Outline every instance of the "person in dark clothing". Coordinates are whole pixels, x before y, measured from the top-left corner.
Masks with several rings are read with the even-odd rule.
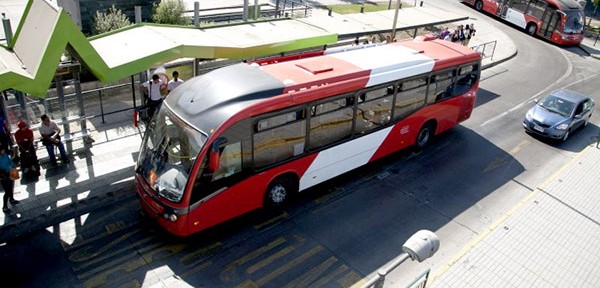
[[[33,132],[24,121],[20,121],[17,123],[18,129],[14,134],[15,140],[19,148],[20,159],[21,167],[24,176],[35,177],[40,176],[40,167],[38,159],[36,154],[36,150],[34,146],[34,137]]]

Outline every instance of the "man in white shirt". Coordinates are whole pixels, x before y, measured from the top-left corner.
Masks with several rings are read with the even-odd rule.
[[[154,74],[151,81],[143,83],[143,86],[148,97],[148,117],[151,118],[158,107],[162,101],[161,86],[163,83],[159,76],[156,74]]]
[[[63,143],[61,142],[60,137],[61,130],[55,122],[51,121],[49,117],[45,114],[41,116],[42,123],[39,129],[39,131],[42,137],[42,142],[46,148],[51,162],[52,167],[57,165],[54,150],[54,146],[58,146],[61,157],[62,163],[66,164],[70,162],[66,154]]]
[[[173,78],[168,83],[168,84],[167,88],[169,93],[179,86],[181,84],[185,81],[180,78],[179,79],[179,75],[178,71],[174,71],[172,74]]]

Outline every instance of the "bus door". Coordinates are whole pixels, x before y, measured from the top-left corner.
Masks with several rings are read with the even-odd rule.
[[[250,162],[247,153],[250,142],[248,137],[249,133],[246,123],[242,121],[225,131],[222,136],[214,140],[201,163],[194,183],[190,200],[190,211],[191,219],[189,223],[191,231],[198,231],[252,210],[257,204],[248,202],[250,189],[243,189],[237,184],[243,181],[248,177],[249,170],[247,166]]]
[[[559,12],[555,9],[550,7],[546,7],[542,18],[542,26],[540,30],[540,36],[549,39],[551,38],[553,33],[559,24],[560,22],[560,12]]]

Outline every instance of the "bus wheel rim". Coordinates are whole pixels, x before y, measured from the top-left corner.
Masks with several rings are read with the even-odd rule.
[[[281,203],[285,200],[286,194],[286,190],[284,186],[280,184],[278,184],[271,189],[271,194],[270,192],[272,202],[275,203]]]

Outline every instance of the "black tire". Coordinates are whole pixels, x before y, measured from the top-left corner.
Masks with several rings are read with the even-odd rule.
[[[527,34],[532,35],[530,36],[535,36],[537,31],[537,25],[533,23],[531,23],[526,26],[526,30]]]
[[[291,180],[287,177],[280,177],[271,182],[267,188],[264,198],[264,206],[268,209],[280,209],[286,205],[291,195],[295,193],[295,185],[293,185]]]
[[[434,127],[435,126],[430,123],[426,123],[420,130],[417,136],[417,138],[415,143],[415,147],[418,149],[422,149],[429,144],[429,143],[433,137],[434,133]]]
[[[483,7],[483,5],[482,1],[477,1],[475,4],[474,8],[478,11],[481,12]]]

